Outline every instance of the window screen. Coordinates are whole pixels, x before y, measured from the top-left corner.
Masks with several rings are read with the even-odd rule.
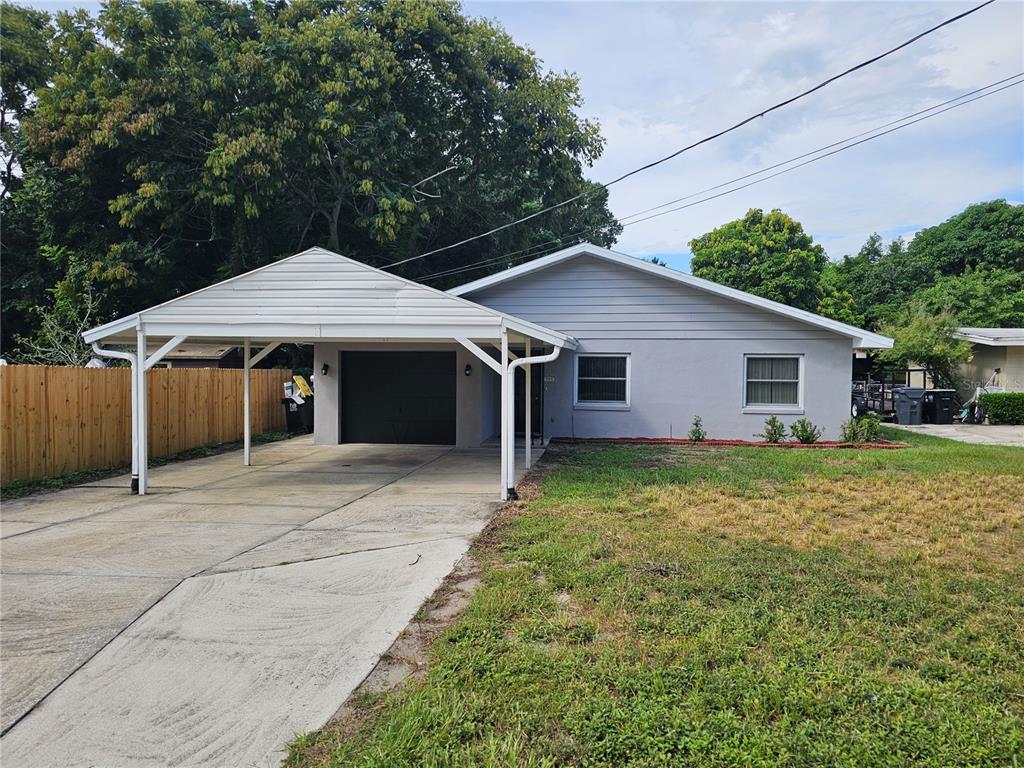
[[[800,361],[798,357],[748,357],[746,375],[746,406],[776,405],[799,406],[799,377]]]
[[[581,403],[591,402],[596,403],[627,403],[627,356],[578,356],[577,401]]]

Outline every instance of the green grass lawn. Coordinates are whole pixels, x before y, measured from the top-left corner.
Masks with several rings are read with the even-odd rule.
[[[463,615],[434,643],[428,676],[393,694],[358,701],[363,713],[355,733],[334,725],[295,740],[287,765],[429,766],[656,765],[745,766],[1024,766],[1024,449],[967,445],[899,432],[912,446],[902,451],[723,449],[656,446],[558,448],[547,453],[544,476],[525,501],[502,513],[474,549],[484,569],[483,583]]]

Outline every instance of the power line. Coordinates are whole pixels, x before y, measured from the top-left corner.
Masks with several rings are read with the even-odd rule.
[[[721,137],[753,121],[810,95],[834,82],[895,53],[923,38],[980,10],[996,0],[986,0],[979,5],[946,20],[922,32],[886,51],[851,67],[802,92],[752,115],[729,127],[701,139],[670,154],[632,170],[608,182],[599,184],[597,188],[605,189],[630,177],[668,161],[692,149]],[[595,191],[591,188],[577,195],[513,221],[447,246],[435,249],[385,265],[382,269],[387,269],[458,247],[507,229],[584,198]]]
[[[623,218],[632,218],[705,193],[789,164],[812,155],[817,156],[764,177],[693,202],[625,223],[623,228],[707,202],[768,180],[907,127],[1023,83],[1024,80],[1017,80],[994,90],[988,90],[1023,75],[1022,72],[996,82],[883,125],[761,169],[669,202],[640,211]],[[482,268],[503,261],[509,263],[546,255],[539,252],[548,249],[549,253],[571,246],[562,239],[552,240],[475,263],[434,273],[418,278],[420,282]],[[578,231],[567,237],[575,238],[597,231],[598,227]],[[837,145],[845,145],[824,154],[818,154]],[[874,134],[853,143],[848,143],[866,134]],[[875,132],[897,123],[901,124],[879,133]],[[966,97],[982,92],[989,91],[965,101]],[[938,111],[941,107],[959,101]],[[908,122],[910,118],[925,114]]]
[[[935,111],[940,108],[1022,76],[1024,71],[910,114],[808,152],[743,175],[730,180],[619,218],[619,223],[668,206],[730,185],[786,165],[884,129],[890,126],[905,122],[916,116]],[[541,242],[515,251],[508,252],[474,264],[480,266],[503,261],[522,253],[537,253],[548,248],[552,244],[564,243],[566,237]],[[569,238],[585,235],[598,230],[599,226],[568,234]],[[444,270],[437,273],[432,273],[419,279],[424,280],[448,274],[451,270]],[[461,271],[460,266],[451,269]],[[623,225],[628,226],[630,221]]]

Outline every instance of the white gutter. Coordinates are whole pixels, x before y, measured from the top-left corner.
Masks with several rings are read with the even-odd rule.
[[[138,390],[136,373],[138,365],[137,355],[129,352],[123,352],[106,349],[100,346],[99,342],[93,342],[91,346],[96,354],[102,357],[126,360],[130,362],[132,370],[131,397],[132,436],[131,469],[132,476],[131,485],[131,493],[138,493],[139,474],[138,469],[138,431],[137,427],[138,411]]]
[[[526,365],[551,362],[559,357],[562,347],[556,345],[552,352],[546,355],[518,358],[508,363],[508,390],[509,414],[506,428],[510,445],[508,453],[508,481],[507,498],[512,500],[519,499],[515,489],[515,454],[514,417],[514,391],[515,379],[514,372],[516,368]],[[531,433],[531,425],[526,424],[525,429],[529,441]],[[528,391],[526,397],[531,396]]]

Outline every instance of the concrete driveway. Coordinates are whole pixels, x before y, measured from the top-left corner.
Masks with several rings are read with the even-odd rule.
[[[1024,426],[1002,425],[958,424],[941,425],[937,424],[907,425],[891,425],[907,431],[916,432],[973,444],[1024,446]]]
[[[153,493],[142,498],[127,494],[127,477],[3,504],[0,573],[0,652],[4,764],[21,766],[241,766],[278,764],[292,735],[324,724],[461,557],[497,505],[498,450],[461,451],[425,446],[314,446],[305,438],[256,448],[253,467],[243,468],[239,452],[152,469]]]

